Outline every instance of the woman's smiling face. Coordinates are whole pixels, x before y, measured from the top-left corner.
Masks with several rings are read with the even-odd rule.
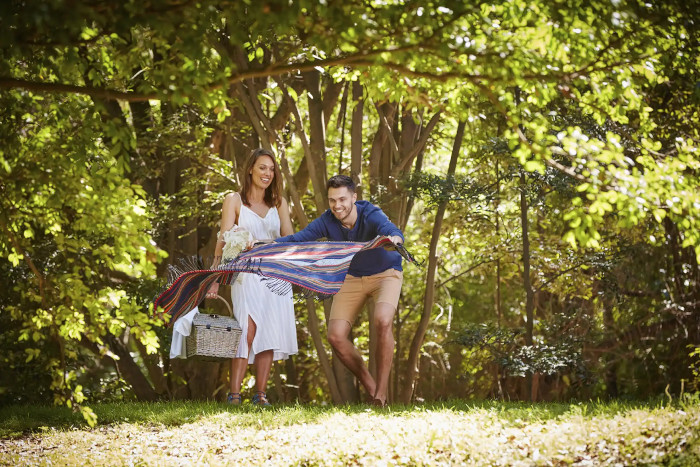
[[[275,167],[273,159],[266,155],[261,155],[255,162],[250,172],[252,184],[265,190],[273,181],[275,174]]]

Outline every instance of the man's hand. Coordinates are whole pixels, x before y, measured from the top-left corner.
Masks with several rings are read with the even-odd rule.
[[[403,244],[403,239],[399,236],[388,236],[387,238],[391,241],[393,245],[384,245],[384,249],[389,250],[394,250],[396,249],[396,245],[400,245]]]
[[[387,237],[395,244],[393,245],[403,244],[403,239],[399,236],[389,236],[391,237]]]

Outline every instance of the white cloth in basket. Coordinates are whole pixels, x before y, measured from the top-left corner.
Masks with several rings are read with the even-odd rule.
[[[273,350],[274,361],[286,359],[291,355],[298,353],[298,348],[291,286],[283,296],[273,292],[267,286],[264,278],[252,273],[241,273],[237,281],[231,285],[233,313],[242,329],[242,333],[236,357],[248,359],[249,363],[253,363],[257,353],[267,350]],[[280,221],[277,207],[270,208],[265,217],[261,217],[245,205],[241,205],[238,226],[248,231],[256,240],[275,239],[280,237]],[[249,315],[257,326],[256,336],[253,340],[250,355],[248,354],[247,333]]]
[[[190,335],[192,327],[192,323],[196,315],[199,314],[198,307],[194,307],[190,312],[176,320],[173,326],[173,330],[170,354],[170,359],[179,358],[187,359],[186,344],[186,337]]]

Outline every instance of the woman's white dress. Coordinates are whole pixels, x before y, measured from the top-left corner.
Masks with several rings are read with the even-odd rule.
[[[296,330],[291,287],[281,296],[269,289],[261,276],[251,273],[241,273],[238,280],[234,281],[231,288],[234,315],[243,330],[236,357],[247,358],[249,363],[253,363],[257,353],[270,349],[274,351],[274,360],[286,359],[291,355],[298,353]],[[249,208],[242,204],[237,225],[250,232],[256,240],[280,238],[280,218],[276,207],[270,208],[264,219]],[[248,316],[256,323],[257,328],[249,356],[247,342]]]

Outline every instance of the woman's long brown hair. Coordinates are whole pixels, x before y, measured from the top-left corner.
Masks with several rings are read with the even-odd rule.
[[[252,175],[250,173],[258,158],[262,156],[267,156],[272,159],[274,168],[274,176],[271,184],[265,189],[264,202],[269,207],[279,207],[281,203],[281,173],[274,155],[270,149],[258,148],[252,151],[246,164],[245,168],[241,193],[241,197],[242,201],[246,206],[250,205],[247,195],[252,187]]]

